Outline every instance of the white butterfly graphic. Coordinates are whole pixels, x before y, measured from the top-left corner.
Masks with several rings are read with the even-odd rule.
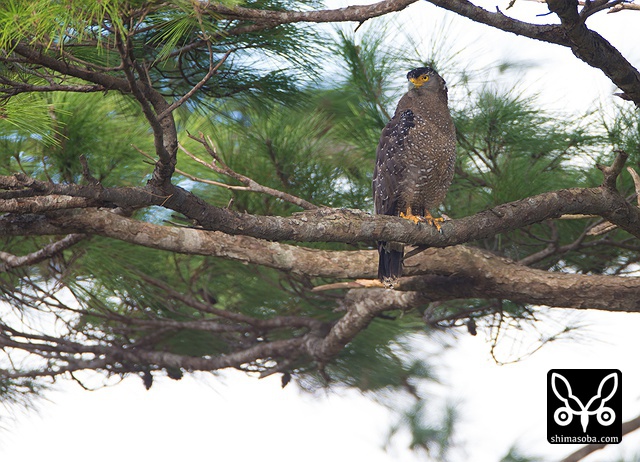
[[[599,385],[597,394],[590,399],[585,406],[573,393],[572,389],[567,379],[560,374],[553,372],[551,378],[551,382],[552,388],[556,396],[565,404],[554,412],[554,420],[558,425],[565,426],[571,423],[574,415],[579,415],[584,434],[588,425],[590,416],[595,415],[599,423],[604,426],[609,426],[615,421],[616,415],[613,409],[609,407],[605,407],[605,403],[612,398],[618,388],[618,377],[615,372],[610,374],[603,378]],[[605,385],[609,380],[613,380],[611,391],[606,397],[602,396]],[[558,385],[561,381],[564,385],[567,395],[564,397],[562,391],[558,389]],[[589,410],[597,400],[601,400],[597,408]]]

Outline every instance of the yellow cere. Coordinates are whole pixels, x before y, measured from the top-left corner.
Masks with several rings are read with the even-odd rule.
[[[421,86],[429,80],[429,76],[425,74],[424,74],[416,78],[411,78],[410,81],[413,84],[417,87],[419,87]]]

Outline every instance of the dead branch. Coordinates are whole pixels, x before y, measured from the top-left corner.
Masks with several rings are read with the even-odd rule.
[[[225,62],[232,51],[232,50],[227,51],[219,61],[214,66],[211,45],[207,41],[207,46],[209,50],[209,56],[210,62],[209,69],[206,75],[188,92],[177,101],[174,102],[157,116],[158,120],[162,119],[170,113],[190,99],[194,94],[204,86]]]
[[[33,265],[48,259],[57,254],[71,247],[77,243],[89,237],[84,234],[71,234],[59,240],[45,246],[39,250],[23,256],[18,256],[5,252],[0,252],[0,273],[16,268],[26,266]]]
[[[201,133],[199,137],[189,135],[190,138],[201,144],[212,158],[212,162],[207,162],[194,155],[180,143],[178,148],[193,160],[217,173],[227,176],[236,180],[243,184],[245,190],[269,195],[298,206],[306,210],[318,209],[317,206],[301,198],[297,197],[285,192],[261,185],[252,179],[244,175],[237,173],[226,165],[219,156],[212,140],[206,137]],[[217,184],[229,189],[241,189],[231,185]]]

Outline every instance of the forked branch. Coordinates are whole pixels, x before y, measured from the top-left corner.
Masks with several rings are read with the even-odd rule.
[[[219,69],[224,63],[232,52],[232,50],[227,51],[219,61],[214,65],[211,46],[207,41],[207,45],[209,52],[210,65],[207,74],[188,92],[178,100],[173,103],[156,117],[160,120],[189,100],[192,96],[204,86]]]
[[[201,144],[212,159],[212,162],[207,162],[198,157],[193,154],[180,144],[179,147],[185,154],[198,163],[210,169],[219,174],[225,175],[238,181],[244,185],[243,190],[269,195],[298,206],[306,210],[318,209],[317,206],[303,199],[285,192],[259,184],[254,180],[231,169],[219,156],[212,140],[201,133],[199,138],[189,134],[189,137]],[[230,185],[218,184],[231,189],[237,189]]]
[[[613,190],[617,189],[616,188],[616,182],[618,177],[622,171],[625,163],[628,158],[628,154],[623,151],[618,151],[614,161],[611,166],[598,165],[597,167],[601,170],[604,176],[604,181],[603,185]]]
[[[0,252],[0,273],[2,273],[15,268],[33,265],[46,260],[89,237],[85,234],[70,234],[63,238],[47,245],[37,251],[25,255],[19,256],[4,252]]]

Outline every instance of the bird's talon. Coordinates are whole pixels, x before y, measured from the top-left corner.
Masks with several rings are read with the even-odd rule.
[[[442,234],[441,225],[446,219],[441,217],[436,218],[432,217],[427,211],[426,216],[421,216],[413,215],[410,210],[406,212],[401,212],[399,216],[412,222],[417,225],[422,222],[424,222],[436,228],[438,232]]]
[[[435,218],[430,215],[425,217],[422,219],[432,226],[436,228],[438,232],[442,234],[441,224],[445,221],[443,218],[439,217],[440,218]]]
[[[414,215],[409,211],[408,213],[400,212],[400,217],[408,220],[413,222],[416,226],[419,222],[424,221],[424,217],[422,217]]]

